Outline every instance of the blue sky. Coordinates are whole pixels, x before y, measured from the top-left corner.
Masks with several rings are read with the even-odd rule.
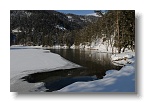
[[[80,15],[84,15],[94,13],[94,10],[56,10],[56,11],[64,13],[70,13]]]

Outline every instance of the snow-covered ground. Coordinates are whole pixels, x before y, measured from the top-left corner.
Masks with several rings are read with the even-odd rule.
[[[104,75],[103,79],[87,82],[76,82],[70,85],[63,88],[63,89],[57,91],[64,92],[134,92],[136,91],[135,82],[135,53],[122,53],[124,54],[119,54],[114,56],[113,54],[112,57],[112,61],[117,60],[118,60],[124,64],[126,65],[120,70],[119,71],[115,70],[111,70],[107,71],[105,77]],[[126,63],[129,61],[131,61],[131,63]],[[125,60],[122,58],[126,58]]]
[[[112,47],[111,44],[112,41],[112,45],[114,43],[113,40],[114,42],[113,37],[112,35],[111,41],[109,40],[104,41],[103,39],[105,39],[105,37],[99,38],[98,37],[95,41],[94,39],[90,44],[90,42],[80,43],[79,46],[77,46],[74,44],[69,48],[74,49],[78,49],[76,48],[83,49],[87,49],[96,50],[98,52],[103,52],[112,53],[113,50],[113,53],[117,53],[117,51],[118,51],[116,47]]]
[[[38,72],[51,71],[61,69],[65,69],[76,68],[80,67],[80,66],[69,61],[61,57],[60,55],[52,53],[48,50],[44,50],[43,51],[42,46],[29,46],[17,45],[13,45],[15,46],[11,46],[10,51],[10,76],[11,92],[28,92],[34,90],[32,89],[37,89],[38,87],[43,86],[43,83],[29,83],[25,81],[19,80],[21,78],[29,74]]]
[[[108,53],[118,53],[118,48],[116,47],[114,47],[115,39],[114,41],[114,37],[112,34],[111,39],[107,39],[105,34],[104,33],[102,38],[97,38],[95,39],[90,42],[85,42],[81,43],[77,46],[74,44],[69,48],[74,49],[85,49],[96,50],[98,52],[102,52],[105,53],[103,52]],[[124,52],[132,52],[130,44],[127,48],[125,48]],[[121,52],[123,52],[124,47],[123,49],[122,47]]]
[[[42,49],[43,48],[41,44],[41,46],[30,46],[18,45],[14,45],[10,47],[11,50],[16,49]]]
[[[58,69],[66,69],[80,67],[80,66],[62,58],[60,55],[52,53],[48,50],[45,50],[41,49],[41,46],[34,47],[30,46],[22,46],[18,45],[20,46],[12,46],[10,50],[10,76],[12,80],[11,81],[12,84],[15,78],[16,77],[25,74],[25,75],[28,74],[41,71],[50,71]]]
[[[43,83],[28,83],[24,81],[20,80],[18,79],[28,74],[34,73],[35,72],[50,71],[60,69],[67,69],[80,67],[80,66],[64,59],[60,55],[52,53],[48,50],[43,50],[41,46],[34,47],[30,46],[31,47],[23,46],[12,46],[10,52],[10,68],[11,87],[11,91],[17,91],[21,92],[25,91],[27,92],[31,90],[36,89],[39,87],[43,86]],[[85,82],[76,82],[57,91],[62,92],[135,92],[135,53],[133,52],[124,52],[126,53],[116,54],[111,56],[111,59],[114,64],[119,65],[125,65],[122,69],[118,71],[116,70],[111,70],[107,71],[105,77],[104,75],[103,79],[93,81]]]
[[[135,62],[135,52],[123,52],[125,53],[115,54],[111,56],[112,63],[118,66],[121,65],[130,64]]]

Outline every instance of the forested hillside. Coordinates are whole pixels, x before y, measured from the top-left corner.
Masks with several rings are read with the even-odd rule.
[[[135,50],[135,11],[127,10],[117,11],[117,10],[115,11],[109,11],[105,14],[97,20],[97,22],[91,24],[76,32],[75,45],[79,45],[81,42],[83,45],[87,45],[86,44],[91,47],[92,42],[93,43],[97,43],[97,42],[100,38],[102,42],[100,43],[106,43],[105,46],[108,47],[110,46],[112,49],[112,51],[115,46],[117,48],[119,53],[123,47],[123,51],[128,47],[133,50],[134,48]],[[105,49],[108,50],[108,48]],[[100,12],[101,14],[101,11]]]
[[[133,50],[135,49],[135,11],[131,10],[114,10],[106,11],[105,13],[101,11],[95,11],[96,15],[101,15],[97,17],[89,15],[64,14],[53,10],[44,10],[46,11],[38,10],[11,10],[10,13],[10,23],[11,31],[15,36],[15,38],[13,42],[14,44],[31,45],[36,46],[34,45],[53,46],[58,45],[62,46],[64,45],[68,46],[69,49],[71,45],[76,46],[72,48],[82,48],[97,49],[98,51],[100,45],[103,44],[103,45],[107,51],[111,49],[113,53],[113,48],[116,48],[119,53],[121,52],[121,49],[125,50],[125,48],[129,48]]]
[[[82,27],[86,26],[92,22],[95,22],[97,18],[93,16],[86,16],[88,17],[76,15],[70,14],[67,15],[53,10],[43,10],[45,11],[39,10],[11,10],[10,13],[10,23],[11,31],[16,35],[16,39],[15,44],[34,45],[41,45],[45,46],[49,45],[50,46],[55,45],[66,44],[66,43],[70,45],[74,43],[73,35],[70,35],[70,32],[74,30],[78,30],[84,28]]]

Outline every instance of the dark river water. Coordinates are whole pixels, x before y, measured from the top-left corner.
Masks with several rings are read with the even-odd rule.
[[[68,69],[62,69],[54,71],[48,72],[39,72],[31,74],[22,78],[24,82],[25,81],[26,81],[30,83],[34,83],[43,82],[46,89],[45,91],[48,92],[50,92],[58,90],[62,88],[75,82],[84,82],[96,80],[102,79],[105,75],[106,71],[111,70],[119,70],[122,68],[119,66],[115,66],[111,63],[110,58],[111,54],[105,53],[99,53],[94,50],[82,50],[64,49],[51,49],[51,52],[56,53],[60,55],[64,58],[72,62],[82,66],[83,67]]]

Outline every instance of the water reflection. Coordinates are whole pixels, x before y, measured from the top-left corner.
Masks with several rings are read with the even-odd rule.
[[[52,49],[51,52],[56,53],[60,55],[66,59],[77,64],[81,65],[83,67],[79,68],[69,69],[63,70],[59,70],[48,72],[42,72],[31,74],[22,78],[23,80],[28,82],[31,83],[43,82],[47,92],[48,90],[49,92],[61,89],[62,88],[75,82],[82,81],[91,81],[101,79],[105,76],[106,71],[114,69],[119,70],[120,70],[121,67],[117,66],[115,66],[111,63],[110,58],[110,54],[104,53],[98,53],[95,51],[87,50],[80,50],[62,49]]]
[[[111,54],[105,53],[98,53],[94,50],[80,50],[64,49],[52,49],[51,52],[56,53],[60,55],[66,59],[70,61],[80,65],[84,67],[91,68],[97,68],[101,69],[101,68],[105,69],[103,68],[108,69],[116,69],[116,66],[115,66],[111,63],[110,58]]]
[[[82,82],[97,80],[97,77],[92,75],[96,74],[94,72],[92,73],[88,72],[88,69],[86,68],[75,68],[73,69],[59,70],[48,72],[43,72],[31,74],[22,78],[23,80],[28,82],[30,83],[34,83],[43,82],[44,84],[44,86],[46,90],[45,91],[49,92],[61,89],[62,88],[75,82],[81,81]]]

